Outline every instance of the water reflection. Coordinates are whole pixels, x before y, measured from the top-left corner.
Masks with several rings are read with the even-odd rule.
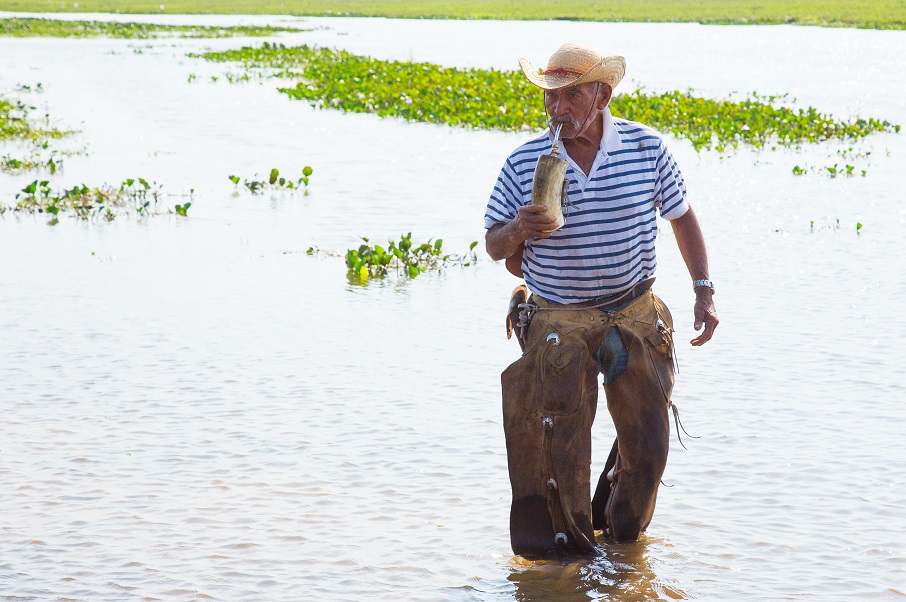
[[[674,600],[684,599],[688,597],[681,589],[667,583],[659,582],[648,558],[648,546],[656,540],[644,538],[638,542],[616,544],[612,543],[598,544],[603,556],[592,560],[578,560],[569,562],[549,561],[529,561],[519,558],[513,559],[514,568],[507,579],[515,586],[514,599],[524,602],[551,600],[555,599],[559,601],[616,600],[627,602],[667,599]]]

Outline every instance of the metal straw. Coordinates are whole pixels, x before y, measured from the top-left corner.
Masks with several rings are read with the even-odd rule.
[[[554,132],[554,137],[552,149],[551,154],[552,156],[557,157],[559,153],[559,149],[558,144],[560,132],[563,126],[563,122],[559,122]]]

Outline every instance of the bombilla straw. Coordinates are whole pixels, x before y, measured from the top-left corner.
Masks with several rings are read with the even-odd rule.
[[[558,144],[560,132],[562,128],[563,124],[562,122],[558,123],[554,132],[554,137],[553,144],[551,153],[553,157],[557,157],[559,153],[559,149]]]

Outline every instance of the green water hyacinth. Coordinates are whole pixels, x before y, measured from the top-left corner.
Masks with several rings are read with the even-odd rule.
[[[13,152],[8,152],[0,156],[0,172],[9,173],[20,173],[26,171],[44,171],[54,174],[60,167],[62,163],[61,155],[76,154],[71,151],[61,151],[50,148],[50,143],[68,136],[75,132],[61,130],[52,126],[47,115],[40,121],[33,119],[31,114],[37,108],[19,100],[13,100],[0,95],[0,143],[10,143],[18,148]],[[19,84],[16,90],[21,92],[30,92],[34,88]],[[40,82],[34,90],[40,92],[43,88]]]
[[[543,127],[547,120],[540,91],[526,80],[520,72],[442,67],[429,63],[384,61],[343,51],[305,46],[293,47],[266,43],[260,47],[197,55],[210,61],[240,62],[248,69],[271,69],[274,76],[301,80],[294,86],[280,89],[290,97],[307,101],[314,107],[376,114],[383,117],[397,117],[412,121],[438,123],[484,129],[533,130]],[[899,132],[899,126],[875,119],[860,119],[849,122],[840,121],[811,107],[800,109],[773,105],[777,97],[761,97],[755,94],[740,101],[707,99],[679,91],[652,93],[641,89],[615,96],[610,106],[613,114],[690,140],[695,150],[712,149],[723,151],[744,144],[759,148],[769,145],[791,146],[832,139],[856,139],[875,132]]]
[[[302,170],[302,176],[295,180],[281,176],[278,168],[271,168],[268,180],[246,179],[242,179],[238,176],[229,174],[228,178],[238,190],[240,183],[253,194],[260,194],[266,189],[274,191],[279,190],[298,190],[309,185],[310,179],[314,169],[310,166],[306,165]]]
[[[744,144],[759,148],[769,145],[792,146],[834,139],[857,139],[876,132],[899,132],[900,126],[876,119],[859,119],[849,122],[839,121],[811,107],[796,109],[771,104],[773,97],[762,97],[755,93],[741,101],[705,99],[677,91],[658,94],[647,94],[641,89],[615,98],[612,104],[613,113],[690,140],[696,150],[711,148],[721,151]]]
[[[59,139],[71,133],[47,126],[43,127],[35,123],[29,114],[36,108],[21,101],[15,101],[0,95],[0,141],[44,142],[50,139]]]
[[[54,189],[49,180],[36,180],[28,184],[15,196],[15,204],[7,206],[0,203],[0,213],[10,210],[17,212],[32,214],[46,214],[51,217],[50,225],[56,224],[58,215],[65,213],[86,221],[97,219],[112,221],[122,215],[133,215],[137,217],[162,214],[158,202],[167,196],[162,191],[163,185],[140,178],[127,178],[119,186],[103,185],[97,187],[80,184],[68,189]],[[175,205],[174,211],[177,215],[186,216],[192,202]],[[194,192],[193,188],[189,196]]]
[[[274,35],[279,32],[291,32],[310,31],[296,28],[261,26],[237,26],[225,27],[182,25],[170,25],[130,22],[125,23],[97,21],[69,21],[38,18],[0,18],[0,36],[23,37],[107,37],[133,39],[151,39],[166,36],[192,38],[221,38],[237,36],[257,37]]]
[[[423,272],[440,269],[449,262],[457,262],[464,266],[470,265],[478,260],[474,250],[478,241],[473,241],[470,245],[468,253],[461,255],[443,253],[443,240],[430,240],[419,245],[412,243],[412,232],[400,236],[399,241],[389,240],[386,247],[376,244],[371,246],[367,237],[361,237],[364,243],[356,249],[348,249],[344,257],[350,279],[353,283],[364,283],[371,277],[383,277],[392,272],[410,278],[415,278]],[[313,247],[308,250],[309,255],[315,254],[317,250]]]
[[[33,155],[22,158],[15,157],[8,154],[0,157],[0,172],[13,173],[18,173],[28,171],[46,170],[51,174],[55,174],[62,164],[63,160],[56,161],[52,156],[46,160],[37,155]]]
[[[386,249],[380,245],[370,246],[368,237],[361,237],[364,242],[358,249],[349,249],[344,257],[351,276],[360,280],[366,280],[371,276],[384,276],[392,269],[411,278],[417,277],[421,272],[439,268],[448,257],[442,254],[442,240],[430,241],[413,247],[411,232],[402,236],[398,242],[390,240]]]

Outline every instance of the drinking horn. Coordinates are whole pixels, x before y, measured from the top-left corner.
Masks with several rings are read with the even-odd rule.
[[[533,177],[531,203],[547,207],[549,214],[555,217],[555,230],[562,228],[565,222],[562,208],[567,199],[568,182],[566,175],[568,165],[566,161],[560,158],[558,143],[561,124],[556,130],[551,155],[541,155],[538,159]],[[525,247],[523,242],[514,254],[507,258],[505,262],[506,268],[509,272],[518,277],[523,277],[522,267],[522,259]]]
[[[564,218],[562,210],[562,206],[567,197],[568,180],[566,180],[567,162],[559,157],[559,149],[558,144],[561,125],[556,128],[551,154],[539,156],[535,169],[532,186],[532,204],[546,206],[549,214],[556,218],[555,230],[561,228],[564,224]]]

